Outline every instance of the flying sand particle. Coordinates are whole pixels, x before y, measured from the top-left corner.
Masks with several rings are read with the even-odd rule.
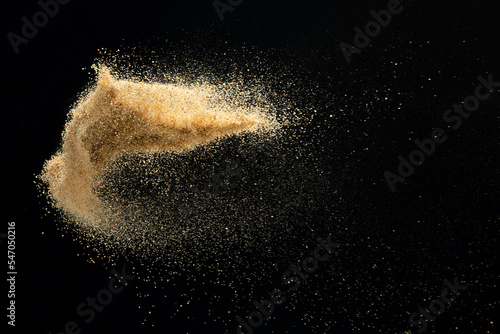
[[[48,193],[54,205],[80,222],[91,225],[99,224],[99,218],[102,213],[102,203],[94,191],[96,179],[103,170],[106,164],[127,153],[148,153],[190,150],[195,147],[209,143],[227,136],[246,132],[269,131],[279,126],[273,117],[265,113],[240,106],[235,106],[220,99],[213,99],[218,95],[217,88],[206,85],[188,86],[117,79],[106,66],[95,67],[98,73],[97,85],[70,111],[70,116],[64,130],[61,149],[43,166],[42,179],[48,186]]]

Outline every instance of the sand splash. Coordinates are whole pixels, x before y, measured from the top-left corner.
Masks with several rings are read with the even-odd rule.
[[[114,76],[106,66],[97,67],[98,77],[97,84],[89,92],[71,111],[63,133],[62,147],[44,166],[41,177],[48,186],[48,193],[54,205],[77,221],[98,226],[104,205],[94,190],[98,178],[107,164],[127,153],[147,153],[177,151],[183,151],[218,140],[231,135],[247,132],[268,131],[279,125],[271,115],[223,100],[217,87],[206,85],[183,85],[154,83],[120,79]]]

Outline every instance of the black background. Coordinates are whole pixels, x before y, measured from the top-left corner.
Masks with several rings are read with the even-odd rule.
[[[57,150],[69,107],[89,78],[90,66],[99,55],[98,48],[116,49],[137,46],[147,54],[150,47],[163,50],[167,59],[171,50],[186,50],[184,56],[213,64],[222,73],[231,62],[244,63],[248,57],[241,49],[242,44],[267,58],[270,62],[284,65],[302,84],[317,88],[316,93],[304,98],[318,110],[314,125],[318,124],[325,163],[342,182],[338,190],[343,199],[336,212],[355,227],[344,239],[350,241],[352,248],[342,256],[344,275],[353,279],[368,275],[382,286],[387,272],[369,270],[377,260],[401,270],[392,283],[416,290],[415,281],[433,281],[439,287],[444,278],[465,277],[469,286],[456,309],[447,310],[427,331],[441,333],[497,333],[494,313],[498,309],[492,277],[498,278],[498,269],[485,265],[495,263],[498,244],[498,136],[500,92],[493,94],[457,131],[449,132],[449,139],[394,193],[390,192],[383,177],[384,170],[396,171],[398,154],[406,156],[414,149],[413,139],[427,138],[434,127],[444,126],[441,117],[444,111],[474,92],[478,76],[490,73],[500,82],[500,4],[496,1],[422,1],[404,2],[405,9],[348,65],[339,49],[339,42],[352,43],[355,25],[362,27],[370,20],[369,11],[385,8],[386,1],[270,1],[246,0],[220,22],[211,1],[84,1],[72,0],[16,54],[4,37],[4,88],[2,191],[2,233],[9,221],[15,221],[17,228],[17,329],[21,333],[55,333],[61,331],[66,322],[76,317],[74,308],[88,296],[93,296],[109,282],[109,270],[81,256],[85,246],[64,235],[52,215],[45,216],[44,199],[39,197],[34,182],[45,161]],[[187,319],[172,320],[167,316],[153,328],[141,325],[143,314],[137,311],[137,289],[131,288],[118,296],[120,300],[98,316],[82,333],[186,333]],[[337,324],[328,333],[366,333],[380,333],[379,328],[392,328],[394,333],[408,329],[407,313],[426,305],[437,290],[407,301],[407,306],[390,305],[379,319],[360,313],[354,326],[331,312]],[[31,17],[39,8],[35,0],[4,4],[3,19],[5,37],[9,31],[20,33],[22,16]],[[316,333],[316,329],[296,324],[296,313],[307,312],[307,304],[294,313],[281,312],[278,319],[258,332]],[[332,309],[343,306],[353,314],[364,308],[355,306],[360,294],[353,301],[345,294]],[[385,242],[393,243],[401,256],[386,256],[376,246]],[[223,329],[200,325],[188,333],[222,333]]]

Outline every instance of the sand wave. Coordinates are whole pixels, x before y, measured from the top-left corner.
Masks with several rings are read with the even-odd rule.
[[[64,130],[61,149],[43,166],[42,179],[48,186],[50,198],[55,206],[80,221],[97,224],[102,210],[102,203],[93,190],[98,176],[102,171],[106,164],[129,152],[162,152],[187,150],[231,135],[249,131],[266,131],[276,127],[278,123],[270,116],[262,112],[225,102],[217,97],[217,87],[205,85],[191,86],[155,83],[119,79],[111,74],[108,68],[101,65],[98,69],[98,81],[94,88],[71,110],[69,119]]]

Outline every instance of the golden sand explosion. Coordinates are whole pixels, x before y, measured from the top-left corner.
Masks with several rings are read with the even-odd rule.
[[[102,208],[100,200],[94,191],[95,182],[105,165],[126,153],[149,153],[188,150],[231,135],[246,132],[267,131],[277,126],[276,122],[271,116],[260,111],[229,103],[217,98],[218,88],[207,85],[183,85],[143,82],[136,80],[124,80],[113,76],[108,68],[101,66],[98,70],[98,80],[96,85],[70,112],[69,118],[64,130],[61,149],[43,166],[42,179],[48,186],[48,193],[54,205],[78,221],[96,224]]]

